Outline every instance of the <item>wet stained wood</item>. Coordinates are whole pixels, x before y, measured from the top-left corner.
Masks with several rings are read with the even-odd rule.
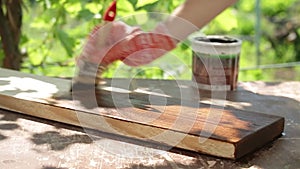
[[[110,133],[147,141],[152,141],[166,145],[181,148],[215,156],[233,159],[239,158],[259,148],[280,136],[283,130],[284,123],[284,119],[281,117],[263,114],[263,112],[251,112],[243,110],[234,109],[216,105],[200,103],[200,96],[204,96],[208,94],[200,92],[187,81],[147,80],[134,80],[134,84],[139,87],[133,92],[127,90],[132,83],[129,79],[106,79],[104,84],[99,89],[75,90],[70,93],[71,80],[32,75],[4,69],[0,69],[0,107],[9,110],[42,118],[98,130]]]

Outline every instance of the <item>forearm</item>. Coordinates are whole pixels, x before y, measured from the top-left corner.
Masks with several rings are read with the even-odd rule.
[[[169,17],[165,23],[171,34],[180,40],[181,40],[185,39],[188,35],[198,30],[204,26],[215,17],[228,7],[235,3],[238,0],[186,0],[183,4],[176,8],[171,17]]]

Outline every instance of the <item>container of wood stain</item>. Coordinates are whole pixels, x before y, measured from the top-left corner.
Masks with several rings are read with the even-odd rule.
[[[239,69],[239,60],[241,48],[242,41],[236,38],[224,36],[210,35],[212,36],[194,37],[192,40],[193,60],[192,67],[193,79],[197,84],[199,89],[210,90],[224,91],[235,90],[237,86],[238,75]]]

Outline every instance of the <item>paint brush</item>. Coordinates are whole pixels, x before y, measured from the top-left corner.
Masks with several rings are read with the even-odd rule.
[[[83,90],[96,88],[99,83],[101,83],[101,76],[103,71],[107,68],[107,64],[98,63],[89,62],[82,59],[79,59],[77,63],[79,68],[79,69],[72,85],[70,91],[74,91],[74,89],[76,89]],[[98,39],[92,41],[96,43],[97,44],[91,44],[97,47],[100,46],[98,47],[104,46],[105,41],[108,37],[112,24],[107,24],[114,20],[116,15],[116,0],[114,0],[109,6],[105,12],[103,16],[103,23],[100,25],[96,26],[89,37],[88,41],[92,38],[96,38]],[[95,35],[102,35],[100,36],[92,37]],[[83,49],[86,50],[90,50],[87,46],[88,49]],[[96,31],[101,31],[99,32]]]

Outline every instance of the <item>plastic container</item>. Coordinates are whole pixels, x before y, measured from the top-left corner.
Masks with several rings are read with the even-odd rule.
[[[192,39],[193,61],[192,65],[193,79],[197,84],[199,89],[210,90],[216,90],[223,91],[236,90],[237,86],[239,67],[239,61],[242,41],[236,38],[224,36],[213,35],[211,36],[196,37]]]

